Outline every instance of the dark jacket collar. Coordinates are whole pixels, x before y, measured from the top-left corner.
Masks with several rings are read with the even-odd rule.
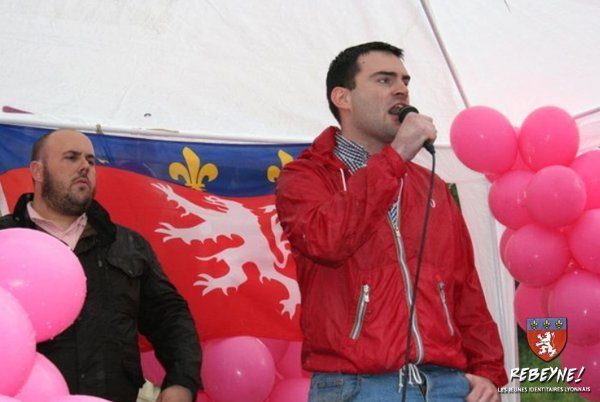
[[[109,213],[95,200],[93,200],[90,206],[86,211],[88,218],[88,226],[91,226],[98,235],[107,241],[111,241],[115,239],[116,233],[116,225],[111,221]],[[36,227],[28,214],[27,207],[28,202],[33,201],[33,193],[25,193],[19,198],[15,206],[13,214],[13,218],[21,227],[32,228]]]

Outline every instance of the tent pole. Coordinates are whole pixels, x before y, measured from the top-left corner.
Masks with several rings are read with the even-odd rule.
[[[453,80],[456,86],[465,107],[469,107],[470,103],[467,98],[464,88],[458,76],[458,73],[456,67],[451,59],[448,51],[442,39],[432,14],[428,0],[420,0],[420,3],[424,11],[429,24],[446,63],[450,71]]]
[[[600,112],[600,106],[593,108],[583,112],[573,115],[573,117],[575,120],[590,116],[599,112]]]

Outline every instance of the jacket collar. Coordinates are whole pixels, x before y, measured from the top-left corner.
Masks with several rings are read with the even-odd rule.
[[[116,225],[111,221],[109,213],[94,199],[86,212],[88,219],[88,226],[84,232],[84,233],[89,232],[90,226],[100,237],[110,241],[114,240],[116,236]],[[22,227],[31,228],[35,228],[36,226],[31,219],[27,211],[27,206],[28,202],[33,201],[33,193],[25,193],[19,198],[13,212],[13,219]]]
[[[334,150],[336,143],[336,136],[340,131],[338,127],[330,126],[323,131],[313,142],[310,148],[306,149],[299,155],[298,159],[315,159],[320,161],[323,163],[336,169],[342,168],[347,171],[346,165],[335,155]]]

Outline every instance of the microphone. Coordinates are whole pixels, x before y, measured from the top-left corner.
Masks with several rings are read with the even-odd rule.
[[[395,108],[390,112],[398,117],[401,124],[407,115],[407,114],[413,112],[418,114],[419,112],[416,107],[410,105],[406,105],[406,106]],[[431,155],[435,154],[435,149],[431,140],[425,140],[423,146]]]

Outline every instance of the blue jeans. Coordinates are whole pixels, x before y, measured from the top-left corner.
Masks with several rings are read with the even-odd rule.
[[[312,376],[309,397],[309,402],[400,402],[402,398],[402,390],[399,386],[399,377],[398,372],[383,374],[351,374],[316,372]],[[469,384],[463,372],[452,368],[430,365],[418,366],[424,382],[423,386],[409,384],[406,394],[406,401],[426,402],[445,401],[464,401],[470,390]]]

